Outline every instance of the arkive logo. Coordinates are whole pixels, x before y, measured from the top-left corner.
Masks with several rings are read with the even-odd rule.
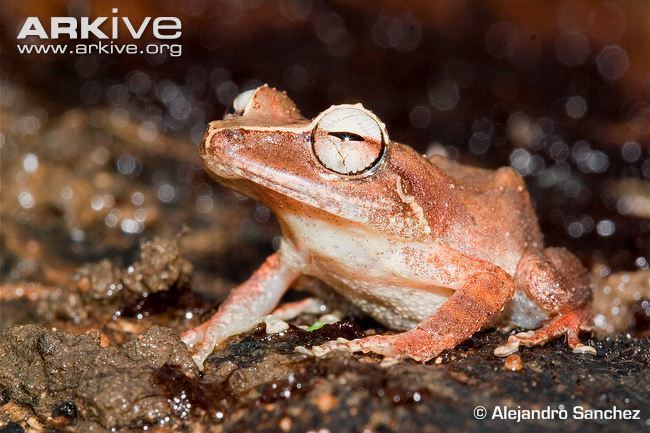
[[[182,52],[182,45],[176,44],[164,43],[179,39],[182,34],[182,24],[180,18],[171,16],[153,17],[148,16],[140,19],[135,19],[125,16],[119,16],[119,8],[112,8],[113,16],[89,17],[50,17],[49,21],[33,16],[27,18],[20,29],[17,36],[18,43],[17,48],[21,54],[157,54],[166,53],[174,57],[180,56]],[[131,43],[118,43],[130,39],[138,41],[146,34],[151,36],[156,42],[141,46]],[[46,40],[59,42],[63,39],[77,43],[63,44],[41,44]],[[91,39],[96,42],[90,44]]]
[[[56,39],[63,35],[67,36],[71,39],[89,39],[91,35],[99,39],[117,39],[121,36],[121,32],[125,31],[134,39],[140,39],[149,27],[156,39],[178,39],[182,33],[182,23],[178,17],[153,17],[146,17],[139,22],[133,22],[129,17],[119,16],[111,17],[98,17],[92,20],[88,17],[50,17],[50,32],[48,33],[38,17],[27,17],[16,39],[24,39],[31,36],[35,36],[41,39]],[[106,22],[110,23],[110,28],[105,31],[99,27],[106,27]],[[113,8],[112,13],[117,14],[120,10]]]

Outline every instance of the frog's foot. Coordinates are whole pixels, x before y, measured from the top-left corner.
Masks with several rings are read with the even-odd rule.
[[[190,346],[194,346],[201,341],[203,341],[207,328],[207,322],[202,323],[202,324],[190,329],[186,331],[181,334],[181,339],[186,345]]]
[[[221,337],[213,322],[208,321],[200,325],[185,332],[181,335],[181,339],[190,349],[192,353],[192,357],[201,370],[203,367],[203,363],[207,357],[211,354],[216,346],[227,337]]]
[[[387,359],[400,359],[401,357],[394,351],[395,339],[393,335],[383,335],[379,336],[373,336],[352,340],[347,340],[343,338],[327,342],[318,346],[312,347],[311,352],[315,357],[321,357],[335,351],[342,351],[350,353],[360,352],[365,353],[373,353],[382,355]]]
[[[439,343],[443,341],[438,339],[438,344],[428,335],[420,330],[415,329],[400,334],[384,335],[375,335],[353,340],[337,339],[312,348],[311,353],[318,358],[334,351],[372,353],[383,355],[384,359],[381,365],[388,365],[409,358],[419,362],[426,362],[441,353],[444,349],[453,347],[455,342],[443,345]]]
[[[552,318],[550,322],[541,328],[536,330],[523,332],[513,335],[508,338],[507,343],[498,347],[494,351],[495,355],[501,357],[507,356],[518,351],[520,345],[530,347],[538,345],[542,345],[553,339],[566,334],[567,338],[567,344],[571,348],[573,353],[580,353],[596,355],[596,349],[588,345],[581,343],[578,332],[582,329],[589,329],[586,325],[589,321],[590,314],[585,310],[573,310],[562,313]]]

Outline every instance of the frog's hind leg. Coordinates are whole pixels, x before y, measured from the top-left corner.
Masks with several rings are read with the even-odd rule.
[[[581,343],[579,337],[580,330],[588,329],[592,317],[590,307],[591,292],[586,271],[576,257],[564,248],[547,248],[543,253],[535,252],[526,252],[519,263],[515,276],[516,288],[525,292],[542,308],[552,316],[544,326],[538,329],[519,333],[509,337],[507,343],[496,348],[494,352],[496,356],[507,356],[517,351],[520,345],[529,347],[543,344],[562,335],[567,335],[567,343],[574,353],[583,353],[596,354],[596,350],[592,347]]]
[[[514,284],[512,278],[497,266],[482,272],[473,274],[466,279],[461,287],[438,309],[429,317],[412,329],[399,334],[371,336],[351,341],[343,340],[332,341],[312,348],[312,353],[318,357],[335,350],[342,350],[350,352],[372,352],[385,356],[385,362],[407,358],[426,362],[447,349],[451,349],[471,336],[489,323],[490,319],[501,311],[514,294]]]

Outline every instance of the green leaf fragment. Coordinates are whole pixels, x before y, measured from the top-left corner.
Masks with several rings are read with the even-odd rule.
[[[325,322],[317,321],[311,325],[307,330],[308,332],[312,332],[320,329],[327,324]]]

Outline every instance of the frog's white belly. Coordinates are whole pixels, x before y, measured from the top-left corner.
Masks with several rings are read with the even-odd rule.
[[[400,286],[379,286],[372,284],[364,284],[357,281],[348,281],[334,274],[314,275],[333,287],[344,296],[357,308],[391,329],[400,330],[407,330],[414,327],[423,320],[430,316],[446,301],[448,297],[417,289]]]
[[[409,329],[432,314],[449,298],[462,282],[457,280],[458,269],[448,261],[441,260],[442,266],[433,266],[427,261],[436,255],[436,245],[414,242],[398,241],[384,237],[379,233],[368,232],[358,227],[342,226],[319,218],[304,218],[298,215],[286,214],[280,218],[289,229],[286,234],[294,248],[307,252],[301,271],[322,280],[342,294],[354,305],[382,323],[394,329]]]

